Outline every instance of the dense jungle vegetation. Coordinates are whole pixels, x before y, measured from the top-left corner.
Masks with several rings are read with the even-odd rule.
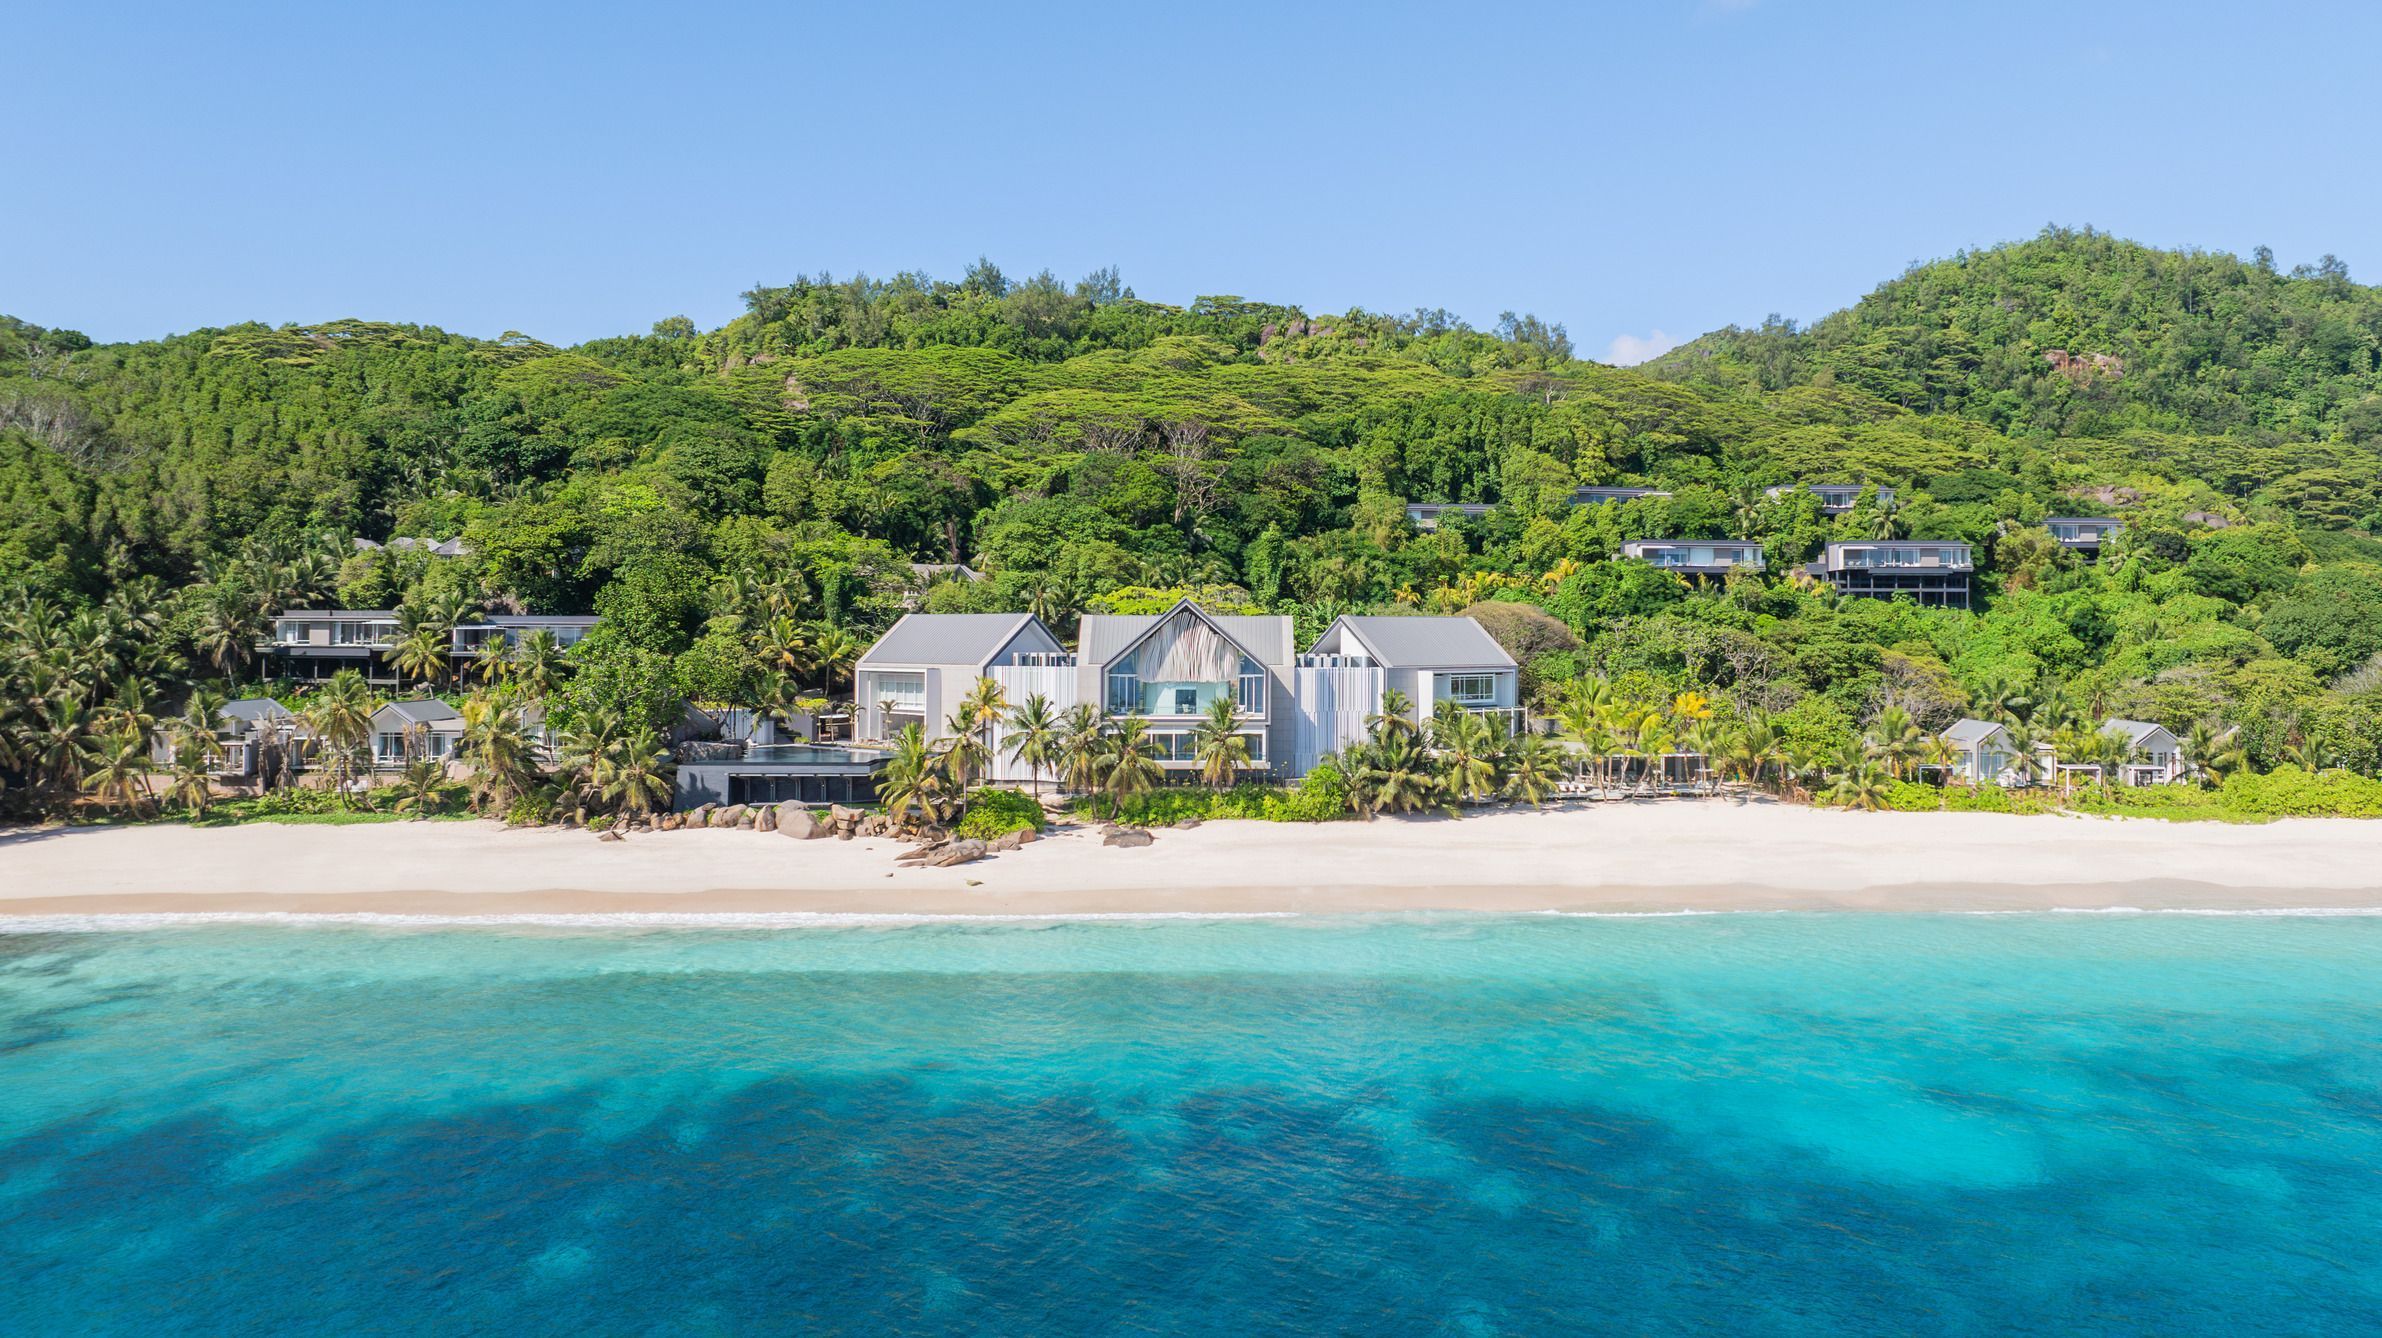
[[[1513,313],[1481,331],[1444,312],[1322,314],[1226,295],[1173,306],[1138,299],[1116,273],[1013,279],[983,261],[957,280],[806,277],[744,293],[745,314],[707,333],[684,318],[570,348],[359,320],[276,328],[249,324],[118,345],[0,317],[0,777],[16,794],[83,776],[121,724],[254,677],[248,647],[281,607],[327,602],[454,618],[474,610],[602,613],[563,707],[659,723],[674,700],[754,701],[816,641],[839,663],[910,604],[950,610],[1136,610],[1189,591],[1211,605],[1289,611],[1311,638],[1340,610],[1490,606],[1549,709],[1603,682],[1636,702],[1707,693],[1719,720],[1760,717],[1797,746],[1825,753],[1891,717],[1930,732],[1962,713],[2141,718],[2231,741],[2247,765],[2382,774],[2382,298],[2331,261],[2280,273],[2270,258],[2153,250],[2090,231],[2049,230],[2032,240],[1919,266],[1808,329],[1783,321],[1713,333],[1637,370],[1578,359],[1561,327]],[[1829,538],[1960,538],[1978,546],[1980,607],[1960,612],[1831,597],[1793,570]],[[1700,587],[1613,555],[1635,537],[1749,537],[1769,545],[1770,572]],[[2040,522],[2067,514],[2124,516],[2124,538],[2097,564],[2060,551]],[[1841,518],[1767,487],[1799,481],[1879,484]],[[1493,514],[1421,535],[1404,521],[1405,501],[1491,501]],[[469,556],[355,550],[354,539],[458,535]],[[1573,509],[1576,485],[1654,484],[1672,496]],[[966,563],[987,579],[922,583],[911,563]],[[110,713],[129,683],[143,705]]]

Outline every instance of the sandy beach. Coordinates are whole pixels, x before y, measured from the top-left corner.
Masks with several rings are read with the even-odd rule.
[[[1222,822],[1160,833],[1149,849],[1102,848],[1096,828],[1063,829],[1024,849],[951,869],[896,869],[900,844],[885,839],[805,842],[753,831],[652,832],[614,843],[558,829],[509,830],[487,822],[328,826],[57,828],[0,834],[0,915],[304,912],[464,915],[803,912],[1020,915],[1405,911],[1912,910],[2382,908],[2382,823],[2302,820],[2252,826],[2053,816],[1864,814],[1716,800],[1317,825]]]

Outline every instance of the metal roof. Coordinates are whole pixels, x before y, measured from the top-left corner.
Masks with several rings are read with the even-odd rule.
[[[1962,718],[1942,732],[1942,737],[1954,743],[1967,744],[1976,744],[1999,732],[2006,732],[2005,727],[1999,723],[1971,718]]]
[[[219,711],[219,719],[254,723],[261,720],[290,718],[292,714],[288,709],[276,700],[268,697],[239,699],[228,702]]]
[[[373,713],[376,724],[382,712],[393,713],[409,724],[434,725],[461,721],[462,716],[454,707],[436,699],[417,700],[387,703]]]
[[[1473,617],[1459,616],[1344,615],[1334,623],[1334,629],[1345,629],[1383,666],[1393,668],[1515,666],[1515,661]]]
[[[598,615],[489,615],[473,623],[466,623],[459,626],[536,627],[571,626],[595,626],[600,620]]]
[[[925,665],[983,665],[992,659],[1020,631],[1039,622],[1029,613],[983,614],[934,614],[910,613],[897,622],[858,660],[858,667]]]
[[[1271,666],[1287,665],[1294,659],[1292,621],[1287,615],[1210,615],[1185,600],[1163,615],[1084,615],[1079,626],[1079,659],[1086,664],[1105,664],[1114,660],[1164,620],[1187,612],[1211,622],[1255,661]]]
[[[2101,727],[2101,732],[2122,734],[2131,744],[2138,744],[2149,735],[2155,732],[2164,732],[2164,727],[2155,723],[2124,719],[2113,718],[2105,721]]]

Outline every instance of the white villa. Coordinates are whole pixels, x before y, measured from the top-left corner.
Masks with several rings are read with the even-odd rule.
[[[2101,732],[2122,737],[2129,746],[2129,756],[2112,779],[2121,784],[2133,786],[2172,784],[2188,778],[2189,770],[2178,738],[2165,727],[2149,722],[2113,718],[2103,722]]]
[[[1249,744],[1250,770],[1286,781],[1364,735],[1388,688],[1404,692],[1422,717],[1443,700],[1519,723],[1518,666],[1471,618],[1343,617],[1306,654],[1296,653],[1291,618],[1277,615],[1211,615],[1186,600],[1158,615],[1085,615],[1077,649],[1070,652],[1032,615],[906,615],[863,655],[857,665],[856,732],[861,740],[887,741],[908,724],[920,724],[930,741],[945,736],[956,704],[984,677],[1000,684],[1012,709],[1039,693],[1059,715],[1081,703],[1095,704],[1107,718],[1136,717],[1146,722],[1163,768],[1187,771],[1196,765],[1192,732],[1217,700],[1230,696]],[[1031,773],[1005,756],[1009,732],[1006,720],[993,730],[994,780],[1027,781]]]
[[[375,769],[397,769],[417,760],[447,760],[452,756],[465,728],[461,712],[437,698],[386,703],[370,716],[372,760]]]
[[[1941,736],[1954,752],[1950,778],[1974,784],[2018,785],[2028,779],[2018,768],[2020,753],[2009,730],[2000,723],[1964,717],[1944,730]]]

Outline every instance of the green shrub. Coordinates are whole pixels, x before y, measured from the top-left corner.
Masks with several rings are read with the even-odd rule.
[[[1040,803],[1032,797],[1007,789],[983,788],[970,795],[966,813],[954,831],[957,836],[989,840],[1012,831],[1023,830],[1041,831],[1047,821]]]
[[[1222,792],[1206,788],[1168,787],[1154,790],[1126,802],[1117,819],[1132,825],[1162,826],[1189,819],[1231,819],[1276,822],[1319,822],[1351,817],[1346,779],[1337,768],[1327,763],[1308,773],[1295,788],[1247,782]],[[1085,797],[1070,804],[1070,813],[1090,819],[1105,819],[1111,814],[1106,800]]]
[[[2300,817],[2382,818],[2382,781],[2341,771],[2328,771],[2312,775],[2288,764],[2262,776],[2240,771],[2226,779],[2219,793],[2226,808],[2243,815],[2261,818]]]

